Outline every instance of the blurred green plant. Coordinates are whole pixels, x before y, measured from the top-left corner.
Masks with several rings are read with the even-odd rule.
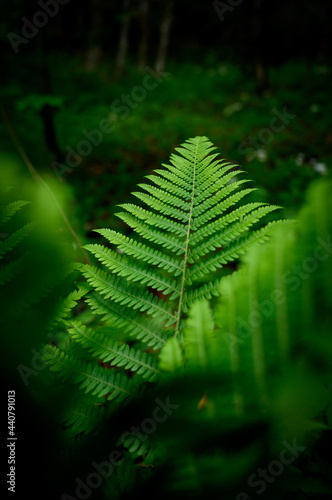
[[[22,176],[18,187],[18,166],[8,158],[2,158],[0,209],[0,298],[3,310],[2,317],[2,327],[6,334],[2,339],[4,356],[3,367],[11,371],[19,366],[23,366],[20,383],[27,386],[34,377],[30,378],[31,374],[36,373],[30,365],[35,353],[45,341],[45,327],[51,319],[59,296],[71,288],[72,278],[71,273],[78,267],[72,263],[75,252],[66,232],[57,206],[43,184],[36,185]],[[54,186],[53,194],[58,203],[64,206],[65,200],[62,190]]]
[[[213,307],[206,301],[199,301],[191,307],[185,328],[183,344],[176,345],[173,338],[162,350],[160,356],[162,368],[172,374],[177,385],[172,399],[180,398],[181,389],[189,401],[188,391],[197,393],[195,417],[201,426],[195,430],[193,426],[193,415],[186,410],[175,416],[185,420],[179,427],[173,422],[172,435],[176,444],[168,445],[168,437],[164,435],[164,456],[181,456],[181,461],[174,466],[165,484],[171,485],[167,490],[185,493],[192,487],[203,496],[206,491],[232,495],[226,498],[249,498],[266,490],[268,498],[301,498],[303,493],[309,494],[308,498],[327,498],[331,493],[328,465],[324,461],[323,442],[331,436],[332,375],[331,307],[332,251],[331,182],[319,181],[311,187],[306,204],[300,213],[297,224],[276,228],[269,242],[248,251],[238,272],[223,278],[220,287],[220,297]],[[241,442],[242,460],[251,449],[251,459],[241,467],[237,457],[225,453],[224,435],[235,429],[239,436],[244,436],[244,443],[250,439],[250,433],[242,434],[249,423],[261,431],[255,438],[256,448],[246,448]],[[285,442],[299,444],[297,461],[291,459],[292,467],[279,460]],[[203,445],[194,446],[202,437],[209,439],[211,427],[214,431],[206,454],[202,460]],[[190,389],[200,375],[201,379],[196,392]],[[322,466],[320,473],[311,466],[318,460]],[[239,441],[235,434],[230,447],[236,449]],[[216,468],[211,480],[205,471],[207,466],[210,472]],[[183,450],[189,452],[189,462],[183,459]],[[173,479],[179,477],[182,482],[176,487]],[[186,367],[187,377],[182,377],[181,368]],[[237,471],[233,479],[231,470],[234,465]],[[267,466],[265,472],[258,467]]]
[[[35,94],[30,94],[24,97],[23,97],[17,101],[16,108],[19,111],[24,111],[28,109],[31,109],[35,111],[39,111],[45,106],[49,106],[53,108],[61,108],[64,103],[64,98],[60,96],[51,95]]]

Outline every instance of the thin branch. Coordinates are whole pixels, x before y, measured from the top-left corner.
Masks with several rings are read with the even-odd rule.
[[[83,247],[80,239],[71,224],[55,195],[49,186],[37,171],[31,162],[24,149],[12,125],[4,108],[2,103],[0,103],[1,114],[5,125],[11,138],[19,153],[22,159],[29,171],[31,175],[37,182],[41,183],[44,188],[48,191],[59,211],[69,231],[77,243],[84,257],[84,261],[89,264],[91,264],[91,261],[87,253]]]

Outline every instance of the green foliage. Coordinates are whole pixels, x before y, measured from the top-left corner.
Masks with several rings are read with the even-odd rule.
[[[304,194],[310,182],[325,174],[315,169],[314,161],[325,166],[327,176],[331,168],[329,124],[332,110],[329,98],[329,79],[331,68],[327,62],[316,64],[295,60],[269,69],[271,89],[259,98],[256,93],[253,75],[244,67],[239,68],[229,57],[221,58],[219,53],[212,59],[207,52],[205,61],[170,63],[168,70],[169,74],[157,88],[148,93],[145,100],[137,105],[123,121],[120,105],[117,112],[111,108],[112,103],[123,95],[131,95],[132,89],[141,84],[145,75],[139,74],[132,66],[122,81],[114,80],[112,70],[107,62],[99,73],[85,73],[81,68],[81,59],[63,54],[47,54],[55,96],[64,96],[65,104],[56,114],[55,121],[58,143],[66,156],[67,146],[76,151],[81,141],[86,139],[83,130],[91,131],[97,129],[101,120],[107,117],[113,121],[114,129],[111,134],[104,134],[102,142],[87,156],[62,178],[74,189],[77,200],[71,218],[78,216],[79,222],[86,232],[97,227],[119,228],[113,217],[117,204],[127,200],[133,185],[162,162],[167,161],[169,148],[181,143],[188,137],[207,135],[225,151],[231,152],[233,161],[240,164],[260,189],[255,194],[254,201],[265,201],[285,207],[289,211],[299,210],[304,201]],[[43,140],[42,124],[31,107],[15,112],[17,102],[24,96],[36,93],[38,73],[25,71],[21,66],[18,80],[3,83],[2,95],[13,124],[34,165],[59,182],[50,166],[54,159]],[[266,144],[257,137],[261,130],[269,127],[274,108],[281,112],[286,106],[289,113],[298,115],[283,130],[274,134]],[[1,149],[6,152],[12,150],[5,128],[0,136]],[[250,137],[258,139],[259,149],[250,144]],[[239,148],[243,141],[247,142],[244,148]],[[251,151],[247,156],[242,149]]]
[[[186,406],[179,417],[181,424],[173,421],[172,432],[179,426],[176,436],[177,448],[171,450],[174,455],[181,454],[182,460],[177,462],[168,477],[169,491],[186,492],[193,488],[196,493],[225,491],[233,498],[242,491],[249,494],[253,492],[246,479],[262,465],[266,466],[278,458],[285,441],[299,443],[303,449],[296,465],[297,474],[285,473],[267,494],[269,498],[286,498],[287,491],[293,490],[295,499],[302,498],[300,492],[330,493],[327,470],[319,472],[312,469],[312,462],[318,459],[319,451],[315,449],[316,442],[324,441],[331,433],[331,421],[328,417],[332,402],[331,288],[332,270],[332,252],[331,183],[321,182],[311,187],[307,204],[300,213],[297,224],[276,228],[269,242],[265,245],[252,248],[244,258],[240,270],[222,279],[220,287],[220,297],[212,309],[207,301],[199,301],[192,306],[185,326],[182,361],[186,367],[187,377],[183,378],[173,369],[177,387],[167,386],[174,399],[182,393],[181,405],[186,405],[195,397],[188,388],[195,385],[202,390],[195,417]],[[250,432],[245,430],[249,423],[257,425],[256,443],[251,450],[242,443],[240,455],[242,459],[249,453],[249,463],[242,466],[228,455],[222,466],[222,454],[227,444],[222,436],[236,427],[237,434],[245,436],[244,441],[250,438]],[[211,427],[214,435],[203,458],[205,446],[198,445],[197,434],[209,440]],[[169,457],[170,450],[167,444],[167,436],[163,433],[165,460]],[[166,345],[160,355],[161,361],[170,351]],[[237,471],[234,478],[230,479],[233,465]],[[261,447],[260,439],[265,439],[265,453]],[[228,471],[226,475],[217,472],[220,468]],[[234,452],[237,446],[233,441],[230,446]],[[208,485],[204,474],[211,474]],[[183,450],[187,450],[189,456],[184,459]],[[180,477],[182,482],[176,485],[175,479]],[[266,425],[269,430],[266,437],[264,431]],[[170,371],[169,364],[163,367]]]
[[[33,228],[33,223],[28,223],[17,229],[11,234],[1,233],[0,250],[0,257],[2,261],[10,251],[29,235]],[[24,255],[14,260],[12,260],[6,264],[2,265],[0,272],[0,284],[3,285],[7,282],[11,281],[20,270],[22,268]],[[11,219],[15,214],[17,212],[29,202],[24,201],[14,201],[2,207],[1,211],[0,228]]]
[[[33,399],[47,389],[49,378],[40,354],[41,349],[47,341],[54,343],[63,332],[58,327],[58,319],[67,315],[81,297],[83,290],[73,290],[67,299],[58,298],[67,295],[72,286],[77,265],[72,263],[72,254],[69,259],[70,248],[66,241],[65,234],[59,228],[59,218],[52,201],[41,185],[37,187],[26,179],[21,179],[18,187],[16,163],[4,162],[1,167],[0,183],[1,187],[0,202],[0,271],[1,337],[2,367],[5,379],[10,381],[10,386],[21,392],[23,397]],[[47,404],[46,413],[51,408]]]
[[[263,243],[276,223],[272,222],[254,231],[251,227],[279,207],[257,202],[240,205],[241,200],[255,189],[242,187],[248,181],[237,178],[243,173],[237,166],[219,158],[212,143],[206,137],[196,137],[185,142],[170,159],[170,163],[148,176],[150,183],[140,184],[141,191],[133,193],[147,208],[141,205],[125,204],[118,216],[133,229],[132,237],[107,229],[96,230],[112,245],[90,244],[85,247],[104,267],[85,264],[80,267],[87,283],[80,285],[81,294],[86,294],[85,302],[93,314],[92,319],[59,317],[67,331],[56,346],[46,346],[43,358],[59,381],[71,388],[74,404],[69,401],[62,416],[67,437],[86,436],[97,431],[91,422],[91,415],[99,415],[92,407],[103,406],[105,418],[109,418],[115,411],[120,412],[148,390],[148,394],[162,382],[161,371],[166,370],[171,374],[175,368],[180,374],[184,367],[194,373],[197,368],[208,369],[212,358],[218,367],[217,349],[204,338],[208,327],[209,336],[214,337],[214,320],[204,300],[219,295],[222,276],[232,271],[228,264],[237,264],[240,255],[259,243]],[[119,445],[148,464],[155,451],[150,441],[129,437]],[[186,322],[191,332],[182,343]],[[76,298],[67,298],[69,305]],[[185,367],[183,359],[183,349],[186,356]],[[101,421],[96,417],[96,427]]]
[[[269,375],[276,372],[289,363],[299,362],[303,357],[310,366],[321,358],[322,367],[329,366],[329,331],[331,319],[329,312],[331,307],[330,288],[332,270],[331,265],[331,230],[330,183],[321,183],[311,188],[308,205],[301,212],[297,226],[285,228],[276,231],[270,244],[250,252],[245,258],[245,266],[241,271],[223,281],[223,299],[216,310],[220,334],[228,345],[229,363],[235,373],[239,370],[247,373],[251,372],[254,377],[253,382],[258,388],[262,398],[269,398],[273,385]]]
[[[232,498],[249,489],[248,478],[259,468],[276,459],[287,443],[298,442],[304,451],[293,469],[279,478],[275,499],[291,489],[295,494],[310,490],[326,492],[327,473],[322,479],[311,468],[316,443],[331,427],[331,307],[330,286],[332,270],[330,183],[324,181],[313,188],[296,224],[285,221],[271,222],[254,230],[252,226],[278,208],[261,202],[240,203],[253,189],[243,188],[238,167],[218,158],[212,143],[206,137],[196,137],[185,142],[170,159],[170,164],[148,176],[150,183],[140,184],[141,191],[133,193],[141,204],[124,204],[118,216],[133,229],[129,236],[107,229],[96,230],[110,242],[107,247],[99,243],[85,245],[98,263],[80,265],[85,282],[79,283],[78,290],[58,302],[51,331],[58,332],[57,340],[44,348],[43,358],[49,367],[59,394],[66,394],[61,408],[62,442],[70,460],[93,443],[96,450],[107,443],[107,452],[113,445],[123,453],[124,461],[104,483],[102,491],[126,499],[133,489],[151,498],[160,495],[199,498],[207,493]],[[157,402],[171,400],[171,409],[163,420],[155,420]],[[128,479],[127,490],[120,484],[123,478]],[[153,422],[153,430],[148,432],[146,422]],[[16,206],[7,208],[6,215],[15,210]]]
[[[12,201],[13,194],[11,189],[1,193],[0,222],[0,298],[4,311],[3,320],[5,324],[12,322],[16,323],[29,308],[43,301],[64,278],[75,269],[75,265],[66,266],[60,254],[51,263],[45,258],[46,244],[43,231],[39,226],[40,221],[34,217],[33,210],[29,210],[30,202],[19,200]],[[40,275],[39,279],[34,278],[38,264]]]
[[[74,339],[78,341],[83,347],[87,349],[96,357],[106,363],[110,363],[110,365],[122,366],[127,369],[137,373],[150,380],[155,378],[159,371],[156,366],[156,360],[149,358],[147,354],[125,344],[119,345],[117,342],[103,334],[95,334],[92,329],[88,329],[85,325],[75,323],[69,331]]]
[[[55,347],[47,346],[44,353],[44,360],[49,363],[52,371],[59,372],[62,378],[69,379],[74,384],[79,383],[81,389],[87,393],[91,392],[92,395],[100,398],[106,396],[107,400],[111,400],[120,397],[127,397],[130,393],[128,389],[128,379],[125,378],[111,370],[106,370],[97,365],[94,366],[90,363],[81,362],[67,354],[66,354]]]
[[[31,94],[23,98],[18,101],[16,106],[18,111],[24,111],[27,109],[31,109],[35,111],[40,111],[44,106],[48,106],[52,107],[57,108],[62,106],[64,101],[63,97],[51,95]]]
[[[242,171],[227,161],[216,159],[215,148],[208,139],[199,137],[188,141],[176,150],[181,154],[171,156],[170,163],[147,177],[154,184],[140,184],[141,192],[132,193],[146,205],[148,209],[132,204],[120,205],[125,211],[117,214],[143,241],[127,237],[110,230],[98,230],[116,248],[112,249],[97,244],[85,246],[111,273],[88,265],[83,266],[82,271],[89,283],[104,300],[108,299],[137,312],[136,321],[143,313],[154,318],[168,330],[168,335],[183,335],[183,314],[196,299],[218,295],[219,280],[217,276],[203,283],[201,279],[211,278],[210,273],[235,260],[254,243],[264,241],[273,224],[269,224],[260,230],[249,233],[250,226],[278,207],[260,203],[251,203],[235,208],[236,203],[255,189],[238,189],[246,181],[235,179]],[[107,309],[101,304],[95,311],[106,315]]]

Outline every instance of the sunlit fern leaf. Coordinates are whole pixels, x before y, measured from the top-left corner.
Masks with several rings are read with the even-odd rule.
[[[120,306],[116,303],[112,301],[104,299],[100,294],[93,293],[85,300],[95,314],[101,315],[103,321],[107,324],[120,328],[131,337],[147,344],[147,346],[154,349],[158,349],[164,345],[168,337],[166,331],[152,319],[148,317],[144,317],[137,311],[128,309],[124,306]]]
[[[112,245],[111,249],[99,244],[87,245],[87,249],[107,268],[107,272],[94,266],[84,265],[81,272],[103,301],[113,302],[129,311],[138,310],[141,315],[154,318],[155,323],[167,332],[167,336],[182,336],[184,324],[183,319],[188,307],[194,300],[208,298],[219,293],[219,275],[204,283],[211,273],[236,260],[254,244],[263,242],[272,226],[268,225],[263,230],[250,232],[251,226],[279,207],[261,203],[252,203],[242,206],[236,206],[244,197],[252,192],[253,188],[240,189],[247,180],[238,180],[237,176],[243,173],[238,167],[225,160],[219,159],[214,146],[205,136],[188,140],[171,155],[170,163],[147,177],[152,183],[138,185],[143,191],[133,193],[146,207],[129,203],[121,205],[123,211],[117,214],[143,241],[106,229],[97,230]],[[95,312],[99,311],[95,302]]]

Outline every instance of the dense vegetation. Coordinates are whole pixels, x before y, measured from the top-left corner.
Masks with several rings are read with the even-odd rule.
[[[279,2],[272,12],[268,0],[202,2],[149,0],[41,2],[13,0],[10,10],[3,8],[0,37],[3,74],[0,90],[0,207],[0,277],[2,369],[7,391],[16,391],[16,486],[18,498],[123,498],[205,498],[210,495],[227,499],[327,500],[332,493],[330,455],[332,415],[331,394],[331,252],[331,69],[330,3],[324,0],[318,8],[309,1]]]

